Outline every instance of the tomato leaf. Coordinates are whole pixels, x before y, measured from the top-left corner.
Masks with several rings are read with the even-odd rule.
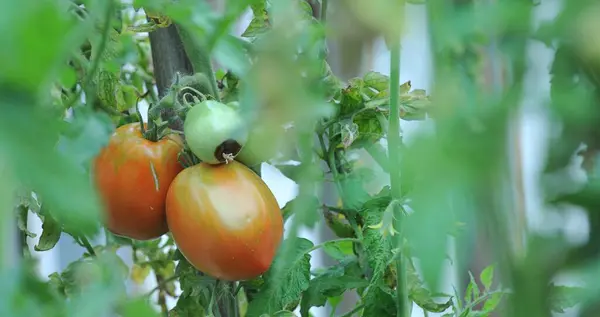
[[[254,16],[250,23],[246,29],[240,36],[248,38],[253,38],[258,36],[266,32],[270,28],[270,24],[266,7],[265,1],[260,0],[257,4],[251,5],[252,10]]]
[[[425,287],[423,283],[415,269],[412,265],[407,267],[407,274],[409,297],[412,301],[420,307],[430,312],[442,312],[452,306],[452,298],[448,298],[447,302],[439,303],[433,300],[431,292],[427,289]]]
[[[15,209],[16,212],[17,222],[18,229],[22,232],[28,237],[33,238],[37,236],[37,235],[29,231],[26,224],[29,212],[29,209],[24,205],[18,205]]]
[[[319,200],[315,197],[308,198],[303,201],[295,198],[290,201],[282,208],[282,212],[284,220],[286,220],[295,212],[305,212],[314,213],[318,209],[320,204]],[[303,207],[300,210],[299,207]]]
[[[48,212],[44,212],[44,206],[42,206],[42,210],[41,214],[43,215],[42,233],[39,239],[38,244],[34,246],[34,251],[46,251],[51,249],[57,244],[60,239],[62,232],[62,228],[60,224]]]
[[[380,230],[372,227],[375,227],[383,221],[383,214],[385,207],[381,208],[372,208],[363,210],[365,222],[363,236],[363,241],[362,245],[364,249],[370,269],[371,280],[375,281],[383,277],[384,271],[388,264],[389,259],[392,258],[392,247],[389,239],[385,238]]]
[[[396,307],[395,298],[393,292],[388,288],[382,285],[371,285],[368,290],[368,292],[363,299],[365,307],[362,316],[396,316]]]
[[[310,272],[310,254],[308,253],[314,245],[311,241],[303,238],[288,238],[283,243],[276,256],[270,269],[264,276],[265,283],[248,306],[247,317],[258,317],[265,313],[271,314],[284,309],[292,309],[300,303],[301,293],[309,288]]]
[[[309,308],[316,306],[324,306],[329,297],[340,296],[347,290],[364,287],[368,286],[369,282],[360,276],[361,272],[356,259],[349,258],[351,260],[342,261],[335,265],[329,268],[325,272],[311,280],[309,287],[302,295],[301,308],[300,312],[303,317],[308,316]]]
[[[490,295],[490,296],[485,302],[484,306],[483,307],[483,311],[488,313],[494,311],[500,302],[505,293],[503,292],[497,292]]]
[[[551,284],[550,289],[550,295],[548,301],[551,311],[559,313],[564,313],[566,309],[571,308],[575,306],[580,303],[582,296],[586,294],[587,290],[581,287],[564,286],[562,285],[559,286]]]
[[[340,261],[354,256],[353,251],[353,241],[335,240],[332,241],[328,241],[323,244],[322,250],[334,259]]]
[[[387,89],[389,89],[389,77],[378,72],[370,71],[363,76],[363,78],[365,86],[370,87],[378,91],[383,91]]]
[[[480,274],[480,280],[484,287],[485,291],[489,290],[493,282],[494,274],[494,265],[488,265]]]

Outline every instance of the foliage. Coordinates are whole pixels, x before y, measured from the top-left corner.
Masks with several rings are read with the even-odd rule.
[[[598,174],[600,38],[596,34],[599,6],[592,1],[566,1],[558,17],[533,29],[533,1],[497,1],[486,5],[473,1],[407,1],[408,5],[427,5],[435,79],[430,93],[408,82],[399,83],[399,60],[392,60],[389,76],[372,70],[344,81],[329,66],[327,40],[341,24],[345,29],[341,36],[383,35],[393,58],[399,57],[403,1],[373,0],[368,7],[355,0],[337,4],[335,12],[347,12],[342,22],[327,17],[328,1],[280,0],[227,1],[223,11],[218,13],[206,1],[23,0],[17,5],[5,0],[0,6],[0,169],[3,173],[0,194],[2,233],[16,223],[21,243],[17,258],[0,264],[3,287],[0,291],[0,316],[220,316],[311,316],[311,308],[328,305],[336,316],[342,296],[354,291],[359,297],[354,308],[342,316],[409,316],[413,303],[425,312],[460,317],[489,316],[546,316],[578,306],[582,316],[591,316],[600,304],[600,289],[592,282],[598,271],[600,222]],[[267,273],[248,281],[222,282],[196,270],[181,254],[170,234],[151,241],[135,241],[103,230],[103,205],[92,182],[92,162],[117,127],[146,118],[145,138],[154,140],[171,133],[183,134],[181,124],[193,103],[210,98],[236,108],[248,128],[264,127],[283,140],[275,155],[266,161],[300,186],[297,197],[281,208],[288,230]],[[583,207],[589,220],[589,240],[575,247],[561,233],[541,234],[529,229],[509,213],[517,204],[506,178],[511,169],[506,146],[509,125],[525,96],[526,48],[530,40],[537,40],[554,50],[548,101],[542,105],[554,119],[543,179],[546,204],[561,213],[565,204]],[[58,272],[39,277],[36,254],[49,251],[66,235],[85,250],[82,256]],[[481,231],[487,232],[495,263],[472,273],[463,263],[471,256],[471,243]],[[177,34],[179,44],[171,58],[183,58],[187,69],[174,69],[172,78],[159,78],[175,61],[158,54],[159,34]],[[435,122],[436,133],[418,135],[410,144],[403,142],[398,120]],[[382,175],[354,160],[356,151],[366,151],[392,181],[374,194],[365,184]],[[452,265],[461,281],[449,295],[441,287],[450,235],[457,246]],[[297,237],[301,226],[313,227],[322,220],[339,238],[319,243]],[[579,188],[564,170],[576,154],[582,157],[587,179]],[[334,207],[317,197],[322,184],[334,185],[341,202]],[[556,285],[554,278],[565,271],[584,277],[582,287]],[[157,286],[147,294],[131,295],[125,284],[140,284],[154,276]],[[239,38],[228,33],[231,27],[250,8],[253,18]],[[314,251],[322,250],[334,263],[325,267],[313,267],[311,260]],[[41,236],[30,232],[27,219],[34,214],[43,222]],[[187,148],[178,158],[186,168],[200,161]],[[121,257],[123,249],[131,252],[133,263],[127,266]],[[503,73],[489,69],[490,59],[498,60]],[[12,242],[5,233],[1,252]],[[167,298],[177,298],[175,307],[167,306]],[[159,80],[168,82],[168,89],[159,88]],[[150,105],[145,114],[138,105]],[[214,71],[211,58],[220,66]]]

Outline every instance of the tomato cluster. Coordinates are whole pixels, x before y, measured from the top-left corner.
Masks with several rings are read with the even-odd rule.
[[[234,108],[215,101],[204,101],[193,106],[186,115],[184,126],[185,144],[182,138],[173,133],[154,142],[143,137],[140,123],[129,123],[118,128],[95,161],[95,182],[105,205],[106,227],[115,234],[139,240],[155,239],[170,231],[174,240],[180,251],[192,265],[199,270],[216,278],[229,281],[251,279],[265,272],[270,266],[283,235],[283,220],[279,206],[273,194],[261,178],[245,165],[233,159],[243,147],[247,136]],[[179,154],[187,147],[201,161],[201,163],[185,168],[179,162]]]

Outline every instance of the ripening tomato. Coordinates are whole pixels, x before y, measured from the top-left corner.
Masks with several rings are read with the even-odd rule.
[[[178,154],[183,148],[182,138],[177,135],[169,135],[156,142],[150,141],[143,137],[139,123],[131,123],[119,127],[112,135],[107,146],[103,148],[95,160],[94,171],[95,182],[105,206],[106,214],[107,228],[115,234],[139,240],[147,240],[159,237],[168,231],[165,212],[165,200],[170,183],[183,168],[178,160]]]
[[[216,278],[230,281],[251,279],[265,272],[270,266],[283,235],[283,221],[280,208],[273,194],[264,182],[251,170],[236,160],[227,164],[215,165],[200,163],[181,172],[172,182],[166,199],[167,221],[174,240],[180,251],[191,264],[199,270]]]

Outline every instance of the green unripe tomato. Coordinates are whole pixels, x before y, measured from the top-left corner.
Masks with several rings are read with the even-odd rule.
[[[202,161],[211,164],[216,164],[225,163],[233,159],[240,151],[247,139],[247,131],[242,119],[236,110],[222,103],[212,100],[207,100],[193,106],[187,113],[184,123],[184,132],[186,141],[191,151]]]

